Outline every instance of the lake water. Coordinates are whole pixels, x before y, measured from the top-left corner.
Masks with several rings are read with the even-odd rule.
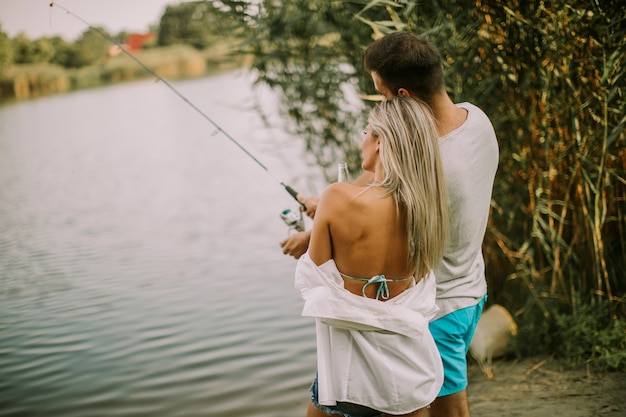
[[[315,340],[313,322],[300,316],[302,302],[293,287],[294,259],[282,255],[278,243],[289,231],[278,215],[284,209],[298,206],[275,180],[161,83],[146,81],[44,98],[0,107],[0,416],[205,416],[304,416],[310,383],[315,373]],[[303,193],[321,193],[321,173],[305,164],[300,141],[287,135],[277,115],[276,98],[268,91],[253,90],[250,77],[237,72],[174,83],[178,89],[273,171],[274,175]],[[255,110],[260,104],[270,116],[268,126]]]

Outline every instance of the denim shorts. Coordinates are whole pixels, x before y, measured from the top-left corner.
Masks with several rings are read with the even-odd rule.
[[[337,406],[327,406],[319,404],[318,397],[318,380],[317,374],[310,389],[312,403],[316,408],[326,412],[327,414],[345,417],[381,417],[384,415],[379,411],[375,410],[368,407],[356,404],[343,402],[337,402]]]
[[[461,309],[448,314],[430,323],[429,327],[442,359],[444,370],[444,381],[438,397],[446,396],[463,391],[468,386],[467,371],[467,355],[471,341],[483,309],[487,296],[485,295],[476,305]]]

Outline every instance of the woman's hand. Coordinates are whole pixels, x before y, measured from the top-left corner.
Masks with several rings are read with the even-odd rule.
[[[311,235],[311,231],[305,231],[296,233],[290,236],[286,239],[280,242],[284,254],[293,256],[295,259],[299,259],[307,250],[309,245]]]

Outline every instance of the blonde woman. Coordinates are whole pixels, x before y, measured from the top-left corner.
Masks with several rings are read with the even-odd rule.
[[[436,283],[431,271],[440,263],[447,235],[448,217],[443,173],[438,147],[438,134],[432,114],[424,103],[410,97],[395,97],[380,103],[372,110],[362,144],[362,169],[373,173],[373,182],[364,188],[342,182],[330,185],[322,195],[315,216],[308,251],[299,259],[296,271],[296,288],[300,290],[305,301],[303,316],[316,317],[318,368],[307,416],[422,416],[424,408],[438,395],[443,379],[443,370],[440,357],[428,328],[428,322],[436,313]]]

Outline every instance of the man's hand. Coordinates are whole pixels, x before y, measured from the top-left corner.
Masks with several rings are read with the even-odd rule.
[[[296,233],[290,236],[286,239],[280,242],[284,254],[293,256],[296,259],[298,259],[307,251],[310,239],[311,231],[305,231]]]
[[[311,219],[314,219],[315,214],[319,201],[319,197],[313,196],[305,197],[299,194],[298,193],[297,198],[300,203],[304,204],[305,207],[301,207],[301,210],[305,212]]]

